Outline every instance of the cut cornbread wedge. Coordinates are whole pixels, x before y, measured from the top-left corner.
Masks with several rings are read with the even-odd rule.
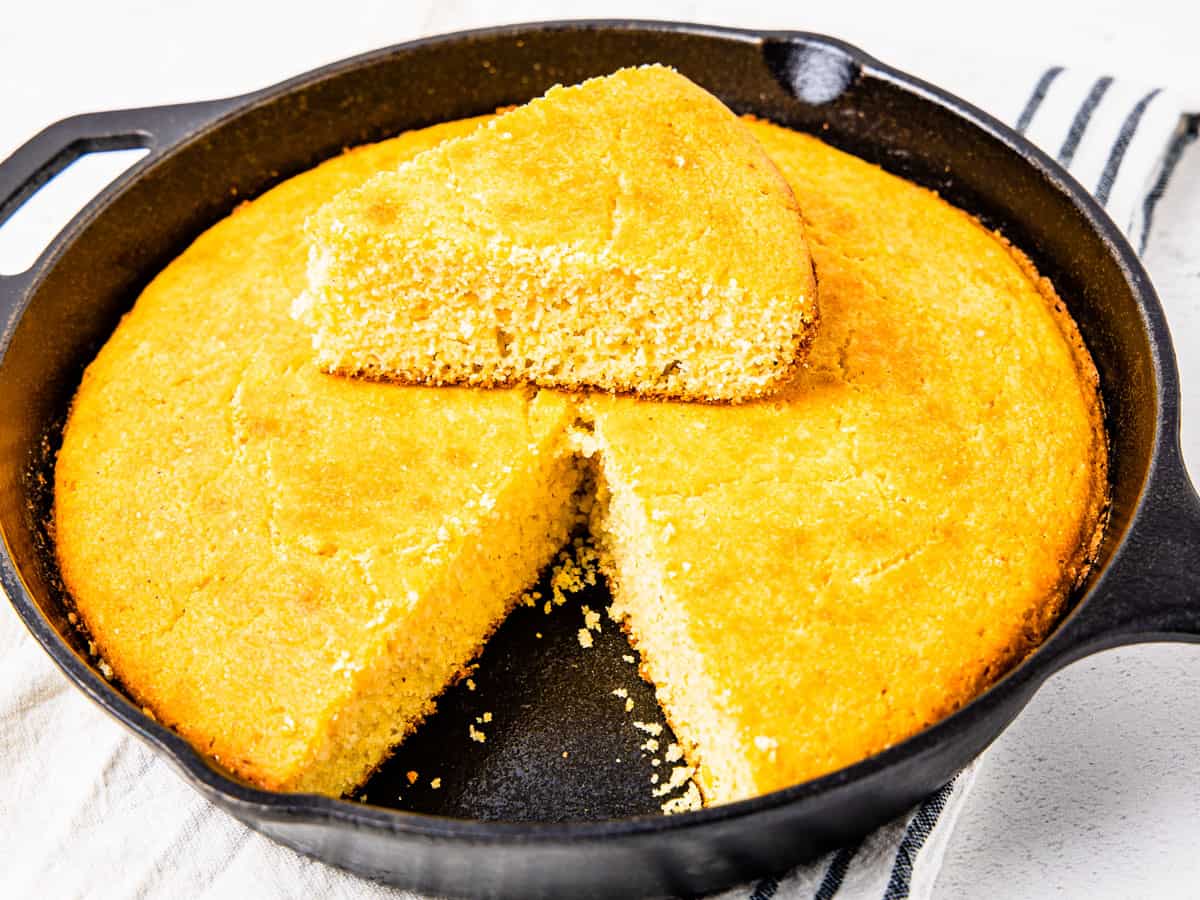
[[[61,570],[100,652],[136,699],[222,765],[261,786],[338,795],[356,786],[424,716],[566,539],[574,518],[577,469],[564,440],[571,412],[565,400],[548,393],[535,399],[518,390],[421,389],[330,377],[311,365],[306,335],[286,312],[303,274],[303,217],[345,183],[355,183],[422,145],[420,139],[352,153],[276,188],[207,232],[151,284],[87,372],[74,404],[57,467],[56,521]]]
[[[708,802],[723,802],[786,787],[859,761],[925,728],[969,701],[1043,639],[1090,555],[1106,495],[1106,449],[1094,367],[1060,301],[1019,252],[934,195],[808,137],[758,123],[754,131],[791,183],[810,221],[808,232],[822,286],[822,330],[803,373],[772,400],[728,408],[596,396],[585,403],[603,487],[593,530],[606,550],[616,616],[625,620]]]
[[[296,310],[311,325],[318,364],[327,371],[414,383],[494,385],[523,381],[566,388],[588,387],[708,401],[739,401],[768,393],[786,380],[801,360],[817,318],[815,283],[801,219],[789,187],[743,123],[714,97],[668,67],[646,66],[559,88],[334,199],[307,223],[310,283]]]

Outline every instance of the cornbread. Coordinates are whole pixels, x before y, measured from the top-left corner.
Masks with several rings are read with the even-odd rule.
[[[312,365],[309,333],[288,311],[307,279],[303,221],[325,201],[429,147],[481,127],[476,120],[439,126],[347,153],[245,205],[198,240],[149,286],[83,378],[56,467],[57,546],[64,577],[92,637],[124,686],[157,716],[233,771],[266,787],[339,793],[359,783],[432,706],[587,511],[614,597],[612,613],[629,630],[706,803],[722,802],[788,785],[850,764],[909,736],[970,700],[1043,638],[1087,561],[1105,504],[1106,454],[1094,369],[1058,297],[1016,250],[934,195],[811,138],[760,122],[747,125],[793,188],[821,282],[822,323],[807,364],[776,396],[736,406],[674,403],[600,393],[412,387],[327,376]]]
[[[332,194],[469,125],[454,125],[349,154],[280,186],[208,231],[152,282],[84,375],[55,469],[57,545],[63,576],[96,643],[125,686],[162,721],[228,768],[264,787],[338,794],[357,786],[420,719],[569,536],[579,471],[564,441],[571,414],[565,397],[512,390],[420,389],[334,378],[312,367],[307,335],[288,315],[288,302],[304,282],[303,218]]]
[[[500,116],[469,135],[440,145],[334,199],[307,223],[310,283],[296,310],[311,326],[318,363],[328,371],[416,383],[494,385],[526,381],[550,387],[591,387],[701,400],[743,400],[769,392],[786,380],[801,359],[816,318],[816,290],[801,220],[790,188],[747,128],[720,101],[671,69],[649,65],[563,88]]]
[[[860,760],[939,720],[977,695],[1043,638],[1088,559],[1106,494],[1106,448],[1093,365],[1059,300],[1021,254],[934,195],[806,136],[757,122],[754,133],[790,181],[803,213],[821,284],[822,325],[805,371],[771,401],[723,409],[596,396],[584,401],[603,484],[593,531],[608,551],[615,614],[627,622],[644,665],[708,801],[747,797],[809,779]]]

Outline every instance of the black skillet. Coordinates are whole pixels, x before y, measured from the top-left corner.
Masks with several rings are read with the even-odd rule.
[[[576,22],[512,26],[422,40],[351,59],[247,96],[204,103],[82,115],[53,124],[0,164],[0,221],[82,153],[145,146],[149,155],[102,193],[61,232],[29,272],[0,279],[0,521],[5,543],[0,576],[17,613],[76,686],[167,758],[207,799],[282,843],[365,875],[430,891],[505,896],[621,896],[709,891],[792,864],[860,836],[934,791],[992,742],[1050,674],[1088,653],[1139,640],[1197,640],[1200,633],[1200,506],[1180,460],[1178,377],[1163,312],[1141,263],[1112,222],[1070,175],[1012,131],[969,105],[835,40],[803,33],[754,32],[672,23]],[[507,624],[482,661],[478,697],[458,688],[443,711],[367,789],[368,804],[260,791],[230,778],[148,717],[103,678],[68,622],[46,527],[56,435],[81,372],[149,278],[235,204],[353,144],[527,100],[552,86],[651,61],[673,65],[732,106],[808,132],[931,188],[1005,233],[1053,280],[1081,329],[1100,371],[1111,445],[1112,519],[1095,568],[1057,629],[1039,650],[966,708],[902,744],[834,774],[756,799],[672,817],[656,816],[628,718],[606,691],[629,678],[623,642],[609,634],[591,656],[578,648],[567,612]],[[484,709],[498,713],[487,744],[467,746],[461,735]],[[423,773],[419,788],[406,789],[409,765]],[[423,781],[440,772],[445,788],[435,793]]]

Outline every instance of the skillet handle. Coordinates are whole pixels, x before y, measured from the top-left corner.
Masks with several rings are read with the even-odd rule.
[[[1160,641],[1200,642],[1200,501],[1186,470],[1177,443],[1170,442],[1152,473],[1137,514],[1128,527],[1125,540],[1096,586],[1049,641],[1070,660],[1111,647],[1127,644]]]
[[[28,199],[76,160],[89,153],[141,148],[148,148],[151,152],[132,169],[145,166],[164,151],[210,124],[239,101],[235,98],[212,101],[81,114],[61,120],[49,126],[21,146],[0,164],[0,226],[9,219]],[[3,334],[7,334],[17,311],[23,304],[24,292],[44,260],[40,258],[27,271],[13,275],[0,275],[0,315],[4,319]]]

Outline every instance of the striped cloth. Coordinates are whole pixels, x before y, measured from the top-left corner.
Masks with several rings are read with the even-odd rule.
[[[0,897],[275,897],[412,898],[411,894],[366,881],[302,857],[249,830],[208,803],[182,783],[166,763],[109,720],[66,682],[4,603],[0,605],[0,823],[9,842],[0,871]],[[1168,93],[1058,68],[1029,70],[965,60],[929,77],[1012,123],[1064,163],[1099,197],[1138,247],[1145,243],[1156,206],[1187,143],[1196,137],[1197,118],[1183,118]],[[767,878],[721,894],[721,900],[789,900],[793,898],[894,900],[929,897],[954,823],[966,800],[976,772],[974,764],[909,814],[860,841],[779,878]]]

